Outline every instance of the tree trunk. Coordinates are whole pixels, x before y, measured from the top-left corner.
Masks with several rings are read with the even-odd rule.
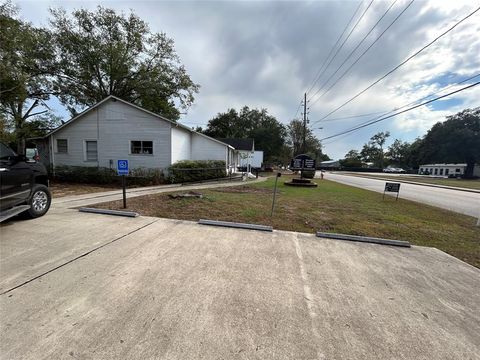
[[[26,153],[26,141],[24,137],[22,136],[18,138],[17,139],[17,154],[20,155],[25,155]]]
[[[464,178],[473,178],[473,174],[475,163],[475,161],[469,161],[468,160],[466,170],[465,168]]]
[[[15,133],[17,145],[17,154],[20,155],[25,155],[26,151],[25,149],[26,145],[25,134],[23,130],[24,119],[23,118],[22,113],[20,110],[15,116]],[[18,108],[21,109],[21,107]]]

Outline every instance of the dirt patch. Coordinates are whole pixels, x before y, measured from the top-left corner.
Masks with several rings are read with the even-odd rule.
[[[215,192],[228,193],[239,193],[258,194],[271,194],[273,193],[271,189],[259,188],[252,187],[248,186],[240,186],[238,187],[228,187],[224,188],[212,189],[211,191]],[[280,193],[279,189],[276,193]]]
[[[107,185],[85,184],[63,183],[50,182],[50,186],[49,187],[53,197],[56,198],[68,196],[73,195],[80,195],[92,193],[108,191],[117,190],[122,190],[118,187],[115,187]]]

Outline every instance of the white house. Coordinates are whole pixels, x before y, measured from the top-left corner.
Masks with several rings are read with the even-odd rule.
[[[117,160],[128,159],[130,169],[139,168],[151,168],[164,169],[180,160],[224,160],[227,167],[232,164],[234,148],[228,144],[194,131],[189,128],[114,96],[110,96],[89,108],[48,134],[45,138],[43,144],[38,144],[41,160],[51,165],[88,166],[111,168],[116,168]]]
[[[419,166],[419,174],[426,174],[436,176],[446,176],[444,177],[453,176],[462,176],[465,172],[467,165],[466,163],[460,163],[448,164],[444,163],[442,164],[425,164]],[[476,176],[480,176],[480,166],[475,164],[473,175]]]
[[[220,138],[216,139],[231,146],[235,149],[233,153],[233,163],[235,170],[239,167],[243,167],[247,168],[249,167],[253,167],[253,160],[255,153],[255,148],[254,139],[250,138],[242,138],[244,139],[236,138]],[[263,151],[262,153],[262,162],[263,160]]]

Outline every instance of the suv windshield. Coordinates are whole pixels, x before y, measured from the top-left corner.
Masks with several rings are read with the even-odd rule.
[[[9,147],[2,143],[0,143],[0,160],[7,160],[12,157],[16,156],[15,151],[14,153]]]

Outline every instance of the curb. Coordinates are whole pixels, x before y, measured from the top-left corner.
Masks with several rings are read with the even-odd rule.
[[[480,190],[463,188],[434,184],[416,182],[412,181],[404,180],[393,179],[393,178],[389,179],[381,177],[371,177],[359,175],[354,174],[356,175],[351,175],[353,176],[370,179],[377,180],[405,183],[410,184],[423,186],[441,188],[445,189],[461,191],[475,193],[480,193]]]
[[[81,207],[83,208],[79,208],[79,212],[102,214],[119,216],[130,217],[138,217],[139,215],[138,213],[129,211],[114,210],[93,208]]]
[[[273,228],[270,226],[261,225],[244,223],[240,223],[221,221],[212,220],[200,219],[197,224],[205,225],[218,226],[225,227],[238,228],[251,230],[255,230],[272,232]]]
[[[399,240],[395,240],[379,238],[362,236],[351,235],[331,233],[320,232],[316,232],[316,236],[318,237],[331,239],[353,241],[360,242],[373,243],[383,245],[387,245],[405,247],[411,247],[410,243],[406,241]]]

